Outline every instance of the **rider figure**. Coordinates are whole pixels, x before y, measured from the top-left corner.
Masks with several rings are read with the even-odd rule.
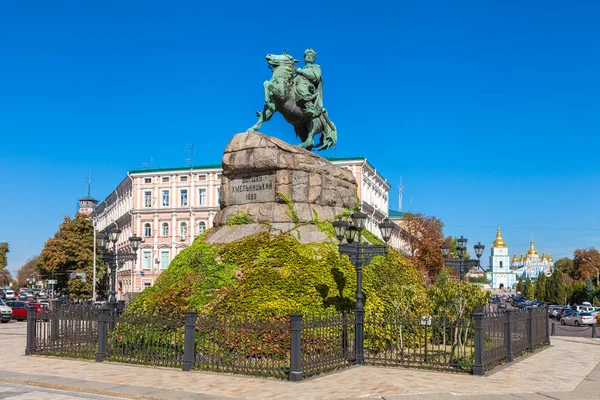
[[[319,65],[315,64],[317,53],[312,48],[305,50],[304,54],[305,68],[296,68],[296,72],[297,74],[295,88],[300,100],[304,101],[305,110],[311,117],[315,118],[325,111],[322,102],[321,69]]]

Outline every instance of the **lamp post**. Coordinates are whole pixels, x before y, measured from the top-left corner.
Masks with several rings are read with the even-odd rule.
[[[441,246],[441,250],[447,266],[451,266],[458,270],[461,282],[464,279],[467,270],[474,266],[480,268],[480,257],[481,257],[486,246],[478,242],[474,247],[475,253],[478,259],[472,259],[464,260],[466,253],[466,244],[468,239],[461,236],[457,241],[456,251],[459,259],[457,264],[456,260],[448,259],[452,247],[446,243]]]
[[[356,364],[364,364],[364,308],[362,290],[362,268],[369,265],[372,258],[378,255],[384,255],[388,253],[388,247],[387,243],[395,226],[395,224],[386,218],[379,226],[383,240],[387,244],[381,245],[377,245],[361,243],[361,233],[364,227],[367,216],[365,213],[358,212],[351,215],[352,221],[351,225],[341,220],[337,220],[333,222],[334,229],[339,242],[339,252],[349,256],[350,260],[355,268],[357,276],[356,303],[355,307],[356,329],[355,347],[356,353]],[[347,243],[341,243],[345,237]],[[357,235],[359,239],[355,241]]]
[[[98,237],[98,244],[101,249],[101,258],[108,263],[110,270],[111,287],[109,301],[108,299],[109,306],[113,311],[116,307],[116,270],[119,261],[123,262],[129,260],[136,260],[136,254],[142,239],[134,234],[129,240],[133,253],[119,252],[116,247],[116,242],[121,231],[116,228],[111,228],[106,232],[102,232]]]
[[[599,270],[598,266],[590,259],[584,258],[582,260],[586,262],[592,266],[595,269],[596,273],[596,282],[597,280],[596,286],[600,286],[600,279]]]

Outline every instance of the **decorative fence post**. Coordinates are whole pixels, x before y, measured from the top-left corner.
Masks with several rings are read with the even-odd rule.
[[[96,356],[96,362],[103,362],[106,356],[107,342],[108,324],[111,312],[109,308],[104,307],[99,309],[98,318],[98,348]]]
[[[117,303],[117,315],[122,315],[125,309],[125,300],[119,300]]]
[[[35,315],[35,308],[31,307],[27,307],[27,316],[26,339],[26,344],[25,355],[29,355],[33,354],[35,345],[35,335],[36,331],[35,326],[36,322]]]
[[[290,316],[291,320],[291,326],[290,324],[291,337],[290,370],[288,378],[291,381],[301,381],[303,376],[302,369],[301,335],[302,325],[302,314],[293,314]]]
[[[513,309],[507,309],[505,314],[506,316],[506,330],[505,334],[506,352],[506,361],[511,363],[514,359],[512,347],[513,319]]]
[[[551,336],[555,336],[556,332],[555,334],[555,324],[556,323],[552,322],[551,327]]]
[[[548,322],[550,321],[550,317],[549,310],[550,309],[546,308],[545,317],[545,323],[547,327],[546,332],[546,342],[549,347],[550,343],[550,334],[549,330],[550,328]]]
[[[532,354],[535,350],[534,329],[533,318],[533,309],[529,308],[531,309],[528,309],[527,324],[527,328],[529,345],[529,350]]]
[[[484,354],[484,335],[483,322],[485,314],[480,311],[473,313],[474,321],[474,345],[475,357],[473,369],[473,375],[485,375]]]
[[[194,310],[186,310],[185,313],[185,320],[184,343],[184,356],[182,366],[182,371],[190,371],[195,363],[195,331],[197,316],[197,312]]]
[[[596,324],[592,324],[592,338],[596,338]]]

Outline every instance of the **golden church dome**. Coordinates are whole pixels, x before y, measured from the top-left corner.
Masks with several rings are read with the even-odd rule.
[[[550,254],[548,254],[548,261],[551,262],[553,261],[552,255]]]
[[[518,259],[516,253],[515,253],[512,259],[513,264],[514,262],[518,262]]]
[[[523,262],[525,259],[524,255],[522,254],[521,253],[519,260],[519,262]]]
[[[542,261],[546,261],[547,259],[546,255],[544,254],[546,253],[542,253]]]
[[[538,255],[537,251],[534,248],[534,243],[533,239],[530,243],[530,248],[527,253],[528,256],[533,255]]]
[[[506,245],[502,237],[502,233],[501,232],[500,227],[498,227],[496,238],[494,242],[493,243],[493,247],[496,248],[506,248]]]
[[[530,254],[528,253],[530,252],[528,252],[525,258],[525,261],[529,261],[531,258]]]

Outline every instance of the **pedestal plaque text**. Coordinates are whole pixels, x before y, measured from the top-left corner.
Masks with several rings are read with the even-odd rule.
[[[228,201],[230,205],[237,205],[260,202],[275,202],[275,192],[273,184],[273,175],[269,174],[265,175],[249,175],[231,179],[230,178],[229,185]]]

